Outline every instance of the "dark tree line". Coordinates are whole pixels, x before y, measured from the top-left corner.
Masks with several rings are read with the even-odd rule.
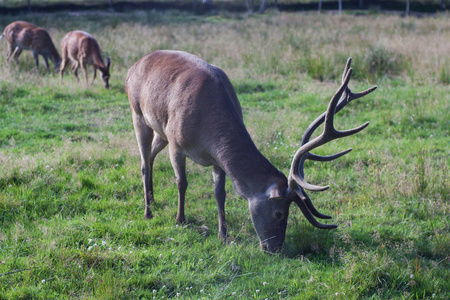
[[[248,13],[254,13],[256,4],[254,0],[236,0],[237,2],[241,1],[245,3]],[[263,14],[268,6],[269,0],[262,0],[258,12]],[[202,4],[207,7],[213,7],[214,3],[214,0],[201,0]],[[405,15],[409,16],[410,12],[410,4],[411,0],[405,0],[406,4],[405,11]],[[439,0],[439,8],[443,10],[446,8],[444,0]],[[199,0],[193,0],[193,7],[196,11],[199,7]],[[340,15],[343,8],[342,4],[342,0],[338,0],[338,9]],[[114,8],[113,0],[103,0],[107,2],[111,10]],[[322,9],[322,4],[323,0],[318,0],[318,12],[320,13]],[[32,0],[27,0],[28,11],[31,11]],[[273,0],[273,7],[278,10],[278,0]],[[359,0],[359,9],[363,8],[363,0]],[[37,0],[33,0],[33,2],[38,2]]]

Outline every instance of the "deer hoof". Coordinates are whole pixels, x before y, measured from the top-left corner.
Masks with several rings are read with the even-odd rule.
[[[185,216],[179,216],[177,215],[176,219],[176,223],[179,224],[186,224],[186,221]]]

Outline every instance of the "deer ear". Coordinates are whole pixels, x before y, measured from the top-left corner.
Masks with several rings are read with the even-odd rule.
[[[268,194],[270,200],[279,200],[284,198],[283,195],[284,194],[282,189],[275,185],[273,185],[267,189],[266,194]]]
[[[111,62],[109,57],[108,56],[107,61],[106,68],[109,69],[110,67]]]

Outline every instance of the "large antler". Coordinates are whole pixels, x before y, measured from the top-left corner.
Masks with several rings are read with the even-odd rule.
[[[333,140],[354,134],[362,130],[369,125],[369,121],[360,126],[353,129],[343,131],[339,131],[334,128],[334,116],[351,101],[363,97],[376,89],[376,86],[359,93],[352,93],[348,86],[352,74],[351,63],[351,58],[349,58],[343,73],[341,85],[331,100],[326,111],[310,124],[303,136],[300,149],[296,153],[292,161],[289,177],[289,188],[299,196],[300,200],[295,201],[309,222],[316,227],[323,229],[329,229],[338,227],[334,224],[329,225],[318,222],[313,216],[324,219],[331,219],[331,216],[325,215],[317,211],[304,189],[315,191],[322,191],[328,189],[330,186],[317,186],[307,183],[304,179],[304,164],[307,159],[318,161],[330,161],[340,157],[351,151],[351,148],[333,155],[327,156],[321,156],[310,153],[310,151]],[[310,141],[312,133],[324,122],[324,129],[321,135]]]

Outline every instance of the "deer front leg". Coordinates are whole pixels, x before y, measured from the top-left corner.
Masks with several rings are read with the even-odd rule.
[[[48,59],[46,56],[43,56],[44,61],[47,71],[48,72],[49,72],[49,68]]]
[[[94,64],[93,69],[93,76],[91,84],[92,86],[94,83],[94,81],[96,77],[96,72],[97,70]]]
[[[181,152],[176,149],[176,146],[173,146],[174,143],[169,144],[169,151],[171,163],[173,167],[175,173],[176,181],[178,189],[178,210],[176,220],[177,224],[182,224],[186,222],[184,210],[185,199],[185,195],[187,188],[188,184],[186,176],[186,156]]]
[[[213,166],[214,190],[217,206],[218,211],[219,231],[218,235],[220,240],[227,241],[227,227],[225,217],[225,200],[226,196],[225,187],[226,173],[219,167]]]

